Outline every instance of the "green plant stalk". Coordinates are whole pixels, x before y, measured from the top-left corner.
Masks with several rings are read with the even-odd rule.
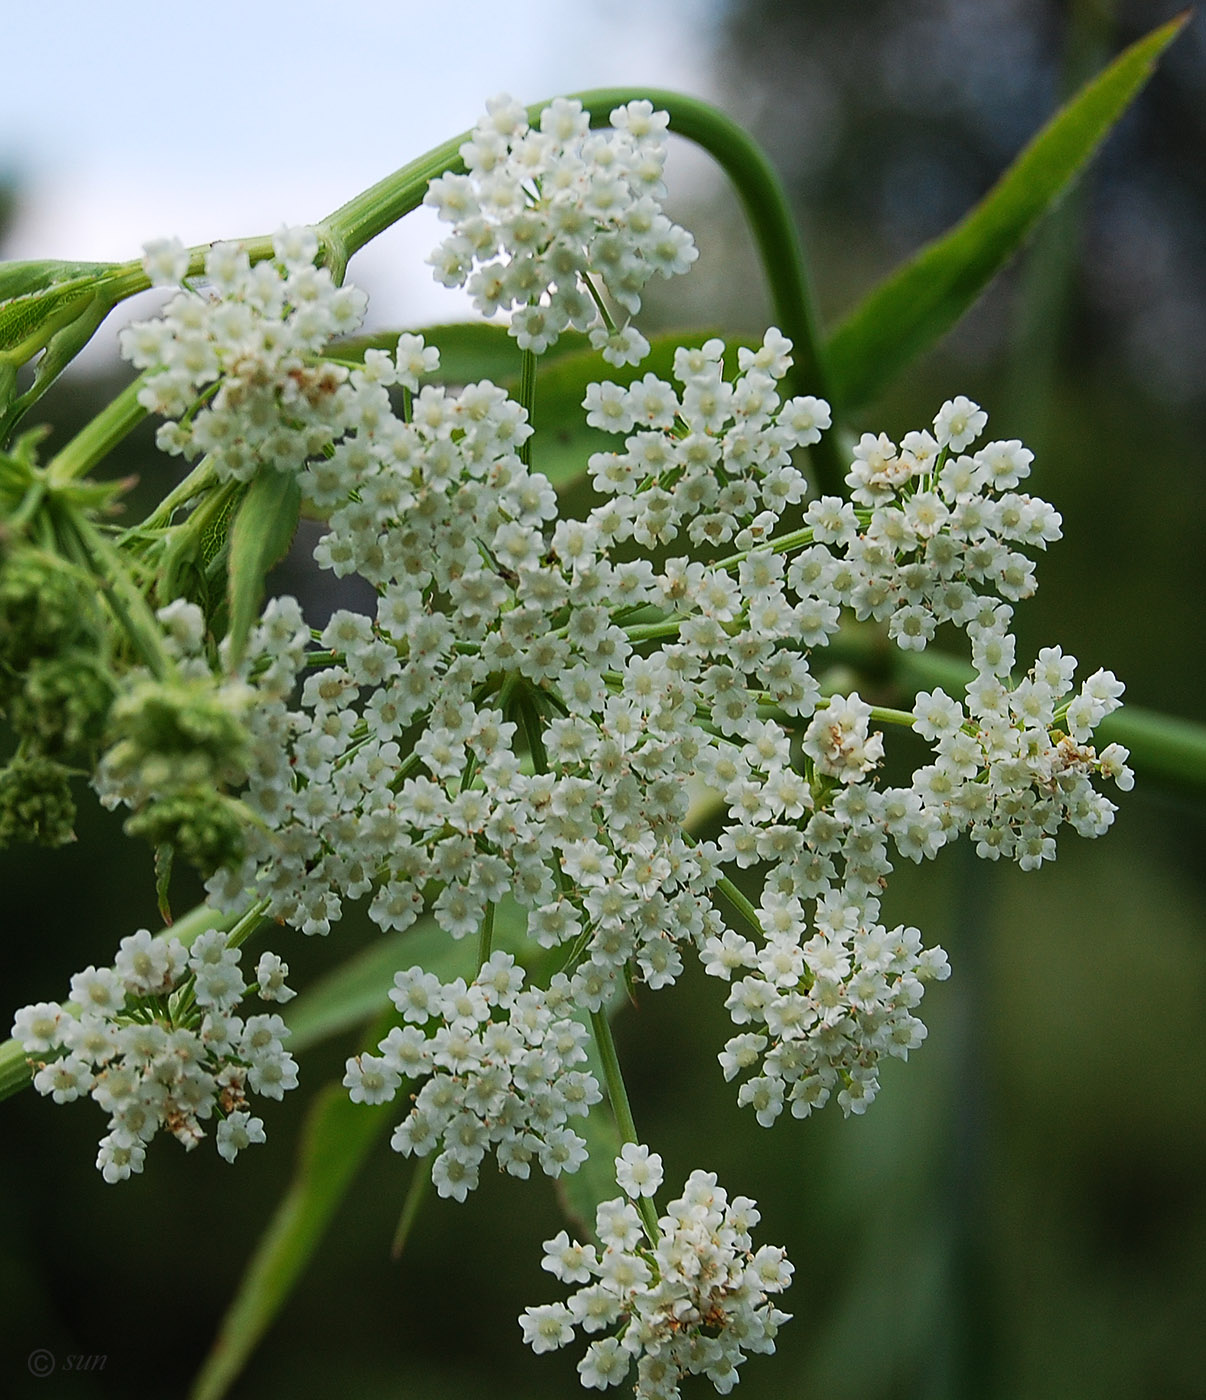
[[[431,1183],[431,1169],[434,1159],[424,1160],[415,1161],[413,1173],[391,1244],[390,1257],[395,1262],[401,1257],[423,1204],[428,1194]]]
[[[886,707],[872,706],[870,719],[878,722],[912,729],[915,722],[913,714],[904,710]]]
[[[590,1019],[603,1070],[609,1100],[623,1142],[637,1144],[639,1139],[623,1079],[609,1019],[605,1009],[590,1013]],[[656,1207],[651,1197],[641,1196],[636,1203],[650,1244],[656,1243],[658,1235]]]
[[[792,391],[813,393],[833,401],[801,242],[783,186],[763,151],[741,126],[707,102],[668,90],[620,87],[574,93],[595,126],[607,125],[612,110],[632,100],[647,99],[669,114],[671,131],[704,148],[717,162],[733,184],[748,219],[770,291],[776,324],[793,342],[794,364],[787,381]],[[429,182],[443,173],[465,171],[458,149],[473,134],[466,131],[391,174],[337,209],[317,226],[321,236],[341,251],[344,260],[421,203]],[[818,484],[823,493],[840,494],[846,472],[837,449],[837,432],[832,432],[810,450]],[[536,123],[545,102],[528,107],[529,119]]]
[[[757,909],[749,899],[729,877],[721,876],[716,883],[716,888],[750,930],[760,938],[765,938],[765,934],[760,922]]]
[[[165,648],[153,614],[144,596],[129,577],[121,556],[90,522],[77,514],[72,517],[71,524],[84,562],[93,574],[111,609],[137,654],[157,679],[163,679],[174,670],[174,661]]]
[[[54,488],[84,476],[95,466],[147,416],[148,410],[139,403],[137,397],[148,377],[145,371],[129,384],[48,462],[46,470],[50,486]]]
[[[622,1140],[635,1144],[639,1142],[606,1009],[590,1013],[591,1025],[603,1069],[609,1099]],[[524,694],[517,701],[537,774],[549,771],[542,738],[539,715],[529,694]],[[650,1198],[640,1197],[637,1203],[650,1244],[655,1243],[658,1237],[656,1208]]]
[[[157,530],[168,526],[175,511],[198,498],[215,485],[217,480],[211,457],[207,454],[155,507],[137,530]]]
[[[478,957],[478,967],[482,967],[489,959],[492,953],[496,905],[492,902],[487,904],[483,917],[479,938]]]
[[[527,416],[528,425],[532,427],[534,420],[534,408],[536,387],[537,355],[528,348],[521,353],[521,375],[519,393],[519,401]],[[531,458],[533,437],[529,435],[520,446],[519,455],[521,462],[527,467],[531,467]]]

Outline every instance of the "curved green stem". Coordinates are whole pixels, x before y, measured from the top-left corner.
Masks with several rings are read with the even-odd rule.
[[[621,1071],[609,1020],[605,1009],[590,1013],[591,1024],[602,1065],[609,1100],[623,1142],[637,1144],[639,1140]],[[651,1198],[642,1196],[636,1202],[650,1242],[655,1243],[658,1237],[656,1208]]]
[[[494,903],[488,903],[484,912],[479,936],[478,957],[478,967],[482,967],[489,960],[492,950],[496,907]]]

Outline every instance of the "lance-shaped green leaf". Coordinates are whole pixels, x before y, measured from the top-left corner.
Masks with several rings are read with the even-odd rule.
[[[1063,107],[1023,151],[985,198],[949,232],[930,244],[873,290],[833,333],[826,349],[833,400],[843,413],[869,402],[911,361],[934,344],[959,320],[1065,191],[1130,104],[1152,72],[1157,59],[1187,21],[1183,14],[1132,45]]]
[[[372,1146],[390,1123],[405,1115],[396,1102],[372,1106],[352,1103],[340,1084],[326,1087],[309,1111],[294,1176],[259,1243],[191,1393],[191,1400],[216,1400],[225,1395],[300,1278]],[[357,958],[300,995],[285,1014],[291,1028],[290,1050],[299,1050],[345,1028],[354,1019],[363,1025],[366,1013],[377,1018],[363,1044],[372,1050],[401,1017],[387,1001],[395,970],[418,963],[444,980],[466,970],[467,950],[427,917],[419,927],[376,942]],[[520,913],[506,912],[506,923],[518,925]]]
[[[394,1104],[354,1105],[340,1085],[332,1083],[323,1090],[309,1110],[294,1175],[255,1251],[237,1293],[223,1319],[216,1340],[190,1393],[191,1400],[215,1400],[226,1395],[264,1333],[274,1320],[313,1255],[370,1149],[399,1113]]]
[[[258,615],[268,572],[286,553],[296,531],[301,510],[301,491],[294,474],[265,468],[258,472],[239,507],[230,530],[228,572],[229,631],[232,665],[241,659],[252,625]]]

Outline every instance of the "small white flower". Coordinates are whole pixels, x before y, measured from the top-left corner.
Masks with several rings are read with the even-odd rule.
[[[647,1146],[633,1143],[625,1143],[620,1156],[615,1159],[616,1181],[630,1198],[651,1197],[656,1194],[663,1181],[662,1160],[660,1155],[651,1152]]]

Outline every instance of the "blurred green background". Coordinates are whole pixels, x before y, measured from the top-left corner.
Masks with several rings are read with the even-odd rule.
[[[1063,838],[1057,864],[1033,875],[976,862],[962,846],[892,877],[885,917],[916,924],[949,950],[955,974],[925,998],[929,1040],[907,1063],[887,1066],[882,1094],[862,1121],[837,1113],[760,1130],[714,1066],[728,1026],[717,985],[699,974],[621,1014],[616,1028],[638,1125],[665,1158],[670,1183],[702,1164],[763,1208],[759,1239],[786,1244],[797,1270],[778,1356],[747,1363],[741,1395],[836,1400],[1191,1399],[1206,1395],[1206,982],[1202,857],[1206,803],[1140,782],[1102,842]],[[989,410],[993,437],[1022,437],[1036,452],[1035,488],[1063,512],[1065,539],[1040,560],[1040,594],[1018,612],[1023,654],[1058,641],[1089,669],[1113,667],[1135,702],[1200,720],[1206,668],[1201,602],[1206,584],[1206,25],[1194,18],[1073,196],[958,330],[854,426],[897,434],[926,424],[944,398],[965,392]],[[713,67],[700,86],[763,140],[794,194],[825,319],[832,321],[898,261],[969,208],[1068,89],[1176,7],[1039,0],[728,1],[712,28]],[[303,1059],[303,1088],[265,1114],[270,1143],[229,1169],[207,1144],[192,1156],[157,1142],[143,1178],[109,1188],[91,1166],[103,1119],[92,1105],[59,1109],[27,1092],[1,1107],[0,1391],[19,1396],[182,1395],[289,1172],[305,1104],[358,1044],[349,1038]],[[379,1144],[309,1273],[233,1393],[247,1396],[554,1397],[578,1392],[574,1350],[535,1359],[520,1342],[519,1308],[560,1295],[539,1264],[539,1242],[561,1227],[552,1185],[493,1177],[463,1206],[431,1200],[399,1266],[386,1255],[411,1168]],[[1,1012],[65,992],[71,971],[108,957],[126,931],[157,923],[149,857],[122,841],[119,822],[85,804],[78,846],[50,855],[24,849],[0,853],[5,935],[0,947]],[[763,293],[733,199],[696,163],[670,209],[695,232],[703,255],[691,278],[656,298],[660,322],[759,332],[767,322]],[[326,942],[276,938],[300,985],[372,937],[353,916]],[[109,1357],[103,1371],[32,1379],[24,1361],[32,1349]],[[62,385],[46,414],[82,422],[107,386],[81,379]],[[145,432],[114,470],[155,474]]]

